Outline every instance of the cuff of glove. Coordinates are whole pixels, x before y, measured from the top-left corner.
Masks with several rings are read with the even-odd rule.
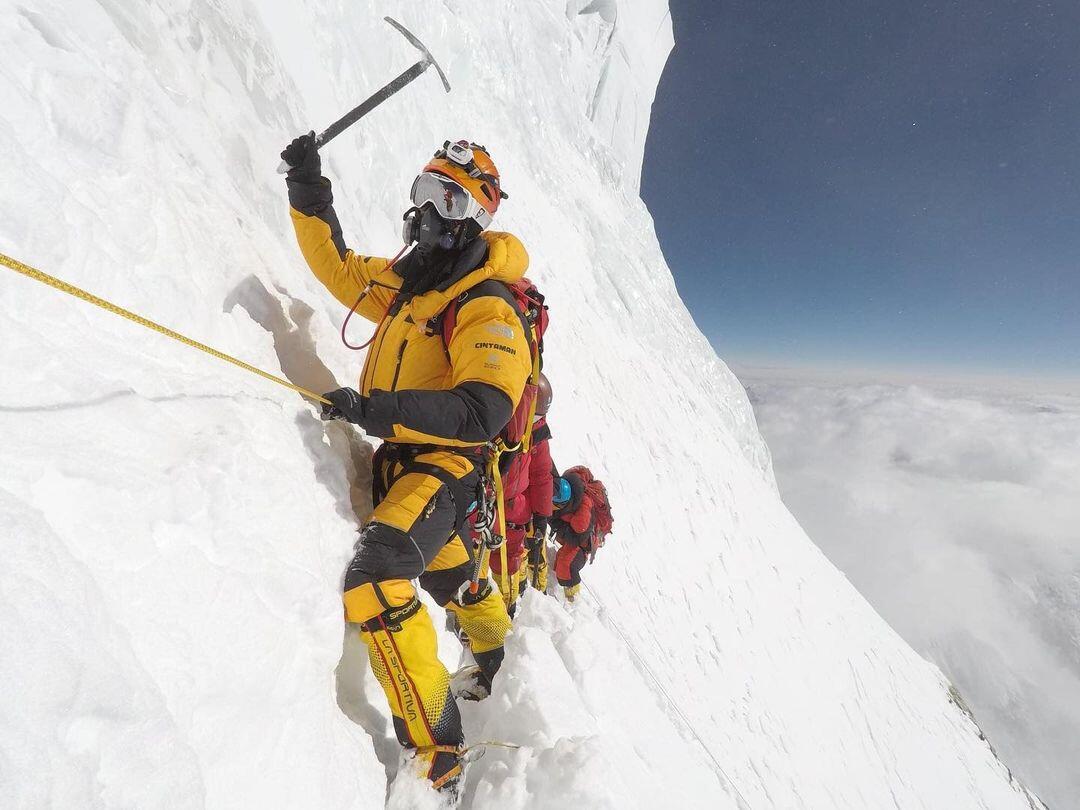
[[[394,434],[394,425],[398,420],[398,407],[396,395],[392,392],[380,391],[376,390],[371,392],[367,400],[364,412],[364,418],[362,426],[366,433],[381,438],[391,438]]]
[[[332,183],[317,171],[306,170],[298,167],[289,171],[286,180],[290,206],[296,210],[312,215],[318,211],[333,203]]]

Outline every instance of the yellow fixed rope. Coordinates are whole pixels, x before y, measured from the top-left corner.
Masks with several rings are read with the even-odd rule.
[[[499,558],[501,567],[500,578],[500,591],[508,606],[512,600],[509,589],[508,576],[508,558],[506,544],[506,529],[504,488],[499,463],[502,444],[498,442],[492,457],[492,476],[494,485],[496,502],[498,506],[498,526],[499,534],[503,541],[499,547]]]
[[[107,301],[86,291],[0,253],[0,264],[16,272],[99,307],[191,347],[197,349],[292,390],[311,400],[328,405],[332,403],[320,395],[267,372],[183,335]]]

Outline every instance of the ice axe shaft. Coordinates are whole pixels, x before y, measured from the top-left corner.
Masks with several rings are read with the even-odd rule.
[[[422,60],[413,65],[374,94],[344,116],[332,124],[316,137],[316,146],[320,148],[378,106],[384,101],[421,75],[430,66],[428,62]]]
[[[489,550],[486,544],[481,543],[481,547],[477,550],[468,586],[468,590],[470,594],[474,595],[478,592],[480,576],[489,555]]]
[[[423,58],[402,73],[331,125],[316,137],[316,149],[320,148],[366,115],[390,97],[398,92],[425,72],[428,67],[434,66],[440,77],[446,92],[450,92],[450,86],[445,75],[428,49],[410,32],[399,23],[388,16],[383,19],[401,32],[412,45],[422,52]],[[292,167],[283,160],[277,170],[279,174],[284,174]]]
[[[387,99],[399,91],[422,74],[431,63],[422,60],[409,68],[355,108],[332,124],[325,130],[316,136],[315,146],[319,149],[342,132],[365,116]],[[283,160],[278,167],[278,174],[284,174],[292,167]]]

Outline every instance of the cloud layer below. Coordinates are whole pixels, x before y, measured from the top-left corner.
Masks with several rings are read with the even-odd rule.
[[[783,499],[819,546],[905,639],[942,669],[958,687],[1003,759],[1054,808],[1080,808],[1080,621],[1080,398],[1063,393],[1040,396],[1023,389],[978,390],[969,386],[844,381],[840,383],[771,371],[750,371],[739,374],[749,390],[762,431],[770,447]]]

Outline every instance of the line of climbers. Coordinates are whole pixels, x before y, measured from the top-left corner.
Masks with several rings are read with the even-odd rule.
[[[445,142],[414,180],[403,226],[404,249],[393,259],[361,255],[346,247],[334,208],[331,183],[323,174],[313,132],[294,139],[280,155],[292,167],[287,176],[291,216],[299,246],[312,272],[346,308],[377,324],[357,387],[327,392],[323,418],[345,420],[384,440],[372,457],[373,511],[362,527],[342,585],[346,620],[358,626],[374,673],[386,694],[396,733],[406,755],[434,788],[454,797],[460,793],[465,742],[450,673],[438,657],[434,625],[414,586],[415,581],[446,611],[477,664],[460,696],[475,699],[488,695],[503,658],[503,646],[520,593],[528,586],[547,591],[548,536],[556,540],[555,573],[568,601],[578,594],[582,565],[593,558],[613,525],[605,488],[584,466],[572,467],[560,475],[552,463],[546,417],[553,393],[541,370],[547,311],[543,297],[524,275],[529,261],[524,247],[514,235],[487,230],[505,194],[487,149],[467,141]],[[496,575],[497,588],[488,577],[489,567]]]

